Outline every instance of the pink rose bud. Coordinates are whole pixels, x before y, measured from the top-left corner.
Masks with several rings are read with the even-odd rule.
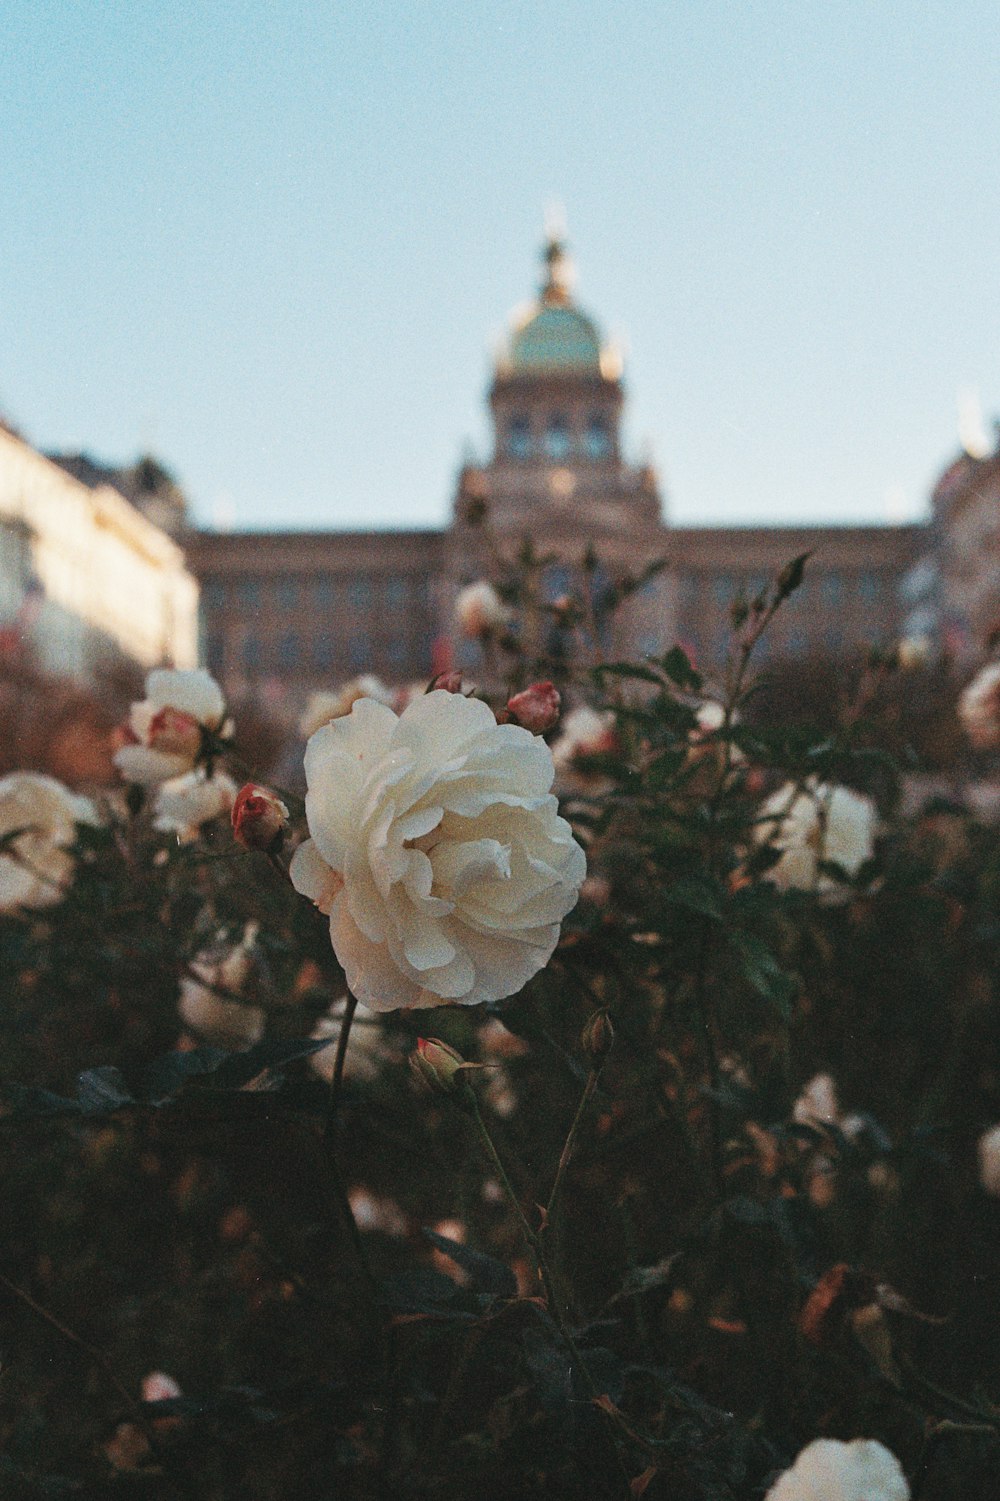
[[[202,730],[198,721],[192,714],[166,706],[160,709],[154,714],[149,723],[148,744],[150,748],[166,753],[196,757],[201,747]]]
[[[451,1094],[457,1092],[461,1082],[460,1073],[469,1067],[458,1052],[440,1040],[418,1037],[415,1051],[410,1056],[410,1065],[416,1079],[424,1086],[433,1092]]]
[[[432,681],[430,690],[440,690],[455,694],[461,693],[463,682],[462,672],[458,671],[449,671],[438,674]]]
[[[272,852],[280,846],[288,826],[289,814],[287,807],[271,790],[257,784],[247,783],[240,790],[233,803],[231,819],[235,839],[246,848]]]
[[[536,734],[542,734],[552,729],[558,721],[561,701],[561,696],[550,680],[533,684],[508,700],[507,709],[514,720],[523,727]]]

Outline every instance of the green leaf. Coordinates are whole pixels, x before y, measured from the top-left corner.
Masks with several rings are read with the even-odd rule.
[[[803,580],[805,565],[812,555],[812,549],[797,556],[783,568],[776,582],[776,603],[781,603],[799,588]]]
[[[642,663],[626,662],[616,662],[600,665],[592,669],[592,674],[599,682],[604,675],[638,680],[652,683],[662,688],[663,684],[663,678],[661,673]]]
[[[672,905],[680,907],[717,921],[722,921],[724,916],[721,892],[717,886],[704,878],[692,877],[679,880],[671,885],[664,893],[665,900]]]
[[[442,1235],[424,1226],[421,1232],[428,1241],[464,1271],[468,1273],[473,1290],[503,1298],[513,1298],[517,1296],[517,1280],[513,1271],[502,1262]]]
[[[81,1073],[77,1079],[77,1099],[81,1112],[86,1115],[96,1115],[110,1113],[125,1106],[136,1103],[126,1086],[120,1071],[113,1066],[100,1066]]]
[[[696,690],[701,687],[703,679],[693,666],[687,655],[679,645],[674,645],[660,660],[660,666],[677,686],[686,689]]]
[[[797,987],[794,978],[784,970],[766,944],[758,936],[734,929],[729,935],[731,943],[740,959],[743,975],[756,992],[776,1006],[783,1019],[789,1020]]]

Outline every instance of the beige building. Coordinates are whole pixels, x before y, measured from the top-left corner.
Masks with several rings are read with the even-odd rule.
[[[9,656],[30,652],[42,670],[83,680],[94,680],[103,669],[125,661],[146,667],[162,663],[191,667],[198,659],[198,583],[187,567],[181,547],[111,486],[86,484],[34,449],[10,429],[0,426],[0,649]]]
[[[1000,440],[994,452],[977,456],[964,451],[944,472],[932,492],[933,517],[924,555],[907,580],[906,589],[919,624],[924,623],[928,634],[937,635],[951,655],[963,664],[977,660],[1000,633]]]
[[[707,669],[717,666],[727,647],[730,606],[741,593],[753,593],[794,554],[813,549],[806,585],[777,622],[768,647],[775,656],[839,655],[864,641],[893,642],[906,616],[898,587],[926,546],[922,527],[672,528],[665,517],[656,474],[649,466],[631,464],[622,451],[621,420],[625,399],[621,360],[573,297],[568,257],[562,244],[552,239],[545,248],[542,282],[535,302],[515,320],[495,363],[488,395],[493,431],[490,455],[460,469],[451,524],[443,532],[197,533],[187,539],[189,562],[201,581],[207,663],[233,691],[253,685],[275,705],[296,713],[307,690],[373,671],[394,682],[424,678],[452,663],[475,668],[476,649],[453,638],[451,608],[457,587],[494,566],[480,529],[468,519],[485,508],[495,543],[510,558],[527,534],[549,558],[541,584],[550,601],[580,585],[579,562],[589,541],[602,559],[594,587],[664,556],[668,567],[631,601],[622,619],[618,649],[655,652],[679,639]]]

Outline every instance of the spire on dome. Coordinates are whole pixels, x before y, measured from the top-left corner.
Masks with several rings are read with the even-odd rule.
[[[545,268],[545,274],[540,293],[542,304],[549,306],[569,306],[572,301],[572,291],[575,278],[575,269],[566,246],[566,234],[565,213],[561,204],[553,204],[548,207],[545,217],[545,244],[542,257]]]

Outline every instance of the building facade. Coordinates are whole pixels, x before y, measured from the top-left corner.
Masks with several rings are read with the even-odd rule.
[[[199,533],[186,537],[189,561],[202,586],[203,639],[207,663],[233,693],[251,687],[293,715],[309,691],[369,671],[395,682],[424,678],[452,663],[475,668],[474,649],[454,638],[451,607],[459,586],[493,568],[479,518],[487,517],[491,546],[512,557],[526,534],[550,559],[542,582],[550,599],[572,588],[585,547],[592,544],[608,577],[666,559],[666,568],[631,600],[622,615],[618,648],[653,653],[679,640],[708,671],[720,664],[729,642],[729,609],[740,594],[752,594],[796,553],[813,550],[806,584],[775,624],[765,649],[778,656],[839,655],[864,641],[894,641],[907,615],[899,586],[922,555],[925,527],[673,528],[667,521],[654,469],[630,463],[622,450],[621,421],[625,400],[621,360],[573,297],[571,269],[563,244],[549,240],[538,297],[514,323],[494,366],[488,397],[493,429],[489,458],[461,467],[450,525],[440,532]]]
[[[41,670],[80,681],[95,680],[105,671],[130,663],[144,668],[167,662],[181,667],[194,666],[198,658],[198,583],[188,568],[182,548],[111,485],[85,483],[30,446],[13,431],[0,425],[0,658],[30,658]]]

